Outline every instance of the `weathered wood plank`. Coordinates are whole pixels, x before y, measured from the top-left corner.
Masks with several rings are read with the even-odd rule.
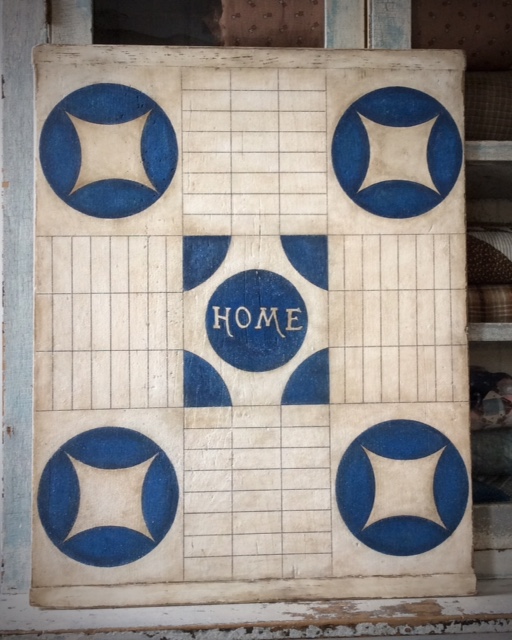
[[[487,550],[494,549],[498,550],[507,549],[512,549],[512,503],[498,504],[489,504],[475,505],[473,513],[474,521],[474,546],[475,550]]]
[[[4,428],[3,435],[4,485],[3,590],[7,592],[26,591],[30,579],[31,505],[32,399],[33,305],[33,158],[34,154],[33,131],[33,72],[31,62],[31,52],[33,45],[46,40],[45,5],[43,0],[6,0],[3,4],[3,92],[4,222],[4,341]]]
[[[470,323],[468,329],[468,337],[469,341],[478,342],[493,342],[510,341],[512,338],[512,323]]]
[[[467,141],[465,144],[465,149],[466,161],[494,162],[507,161],[512,161],[512,141]]]
[[[360,49],[364,48],[366,43],[365,24],[365,4],[364,0],[325,0],[325,47],[337,49]]]
[[[376,0],[369,0],[369,48],[376,49],[410,49],[411,45],[411,0],[394,0],[390,1]]]
[[[202,66],[206,68],[216,68],[221,64],[224,68],[252,67],[275,68],[311,68],[344,69],[358,68],[419,71],[464,70],[465,60],[462,52],[453,50],[445,51],[440,56],[439,51],[423,51],[419,54],[412,52],[387,51],[378,56],[369,51],[353,50],[341,51],[326,51],[322,49],[283,49],[219,48],[151,46],[133,47],[118,45],[98,45],[93,47],[73,46],[63,47],[49,46],[35,48],[34,57],[35,64],[52,64],[73,65],[100,64],[108,57],[109,65],[123,65],[142,66],[155,65],[187,67]]]
[[[142,638],[129,630],[150,631],[153,638],[167,638],[172,629],[175,633],[171,636],[191,640],[203,636],[206,629],[211,639],[229,640],[235,629],[238,636],[250,638],[264,636],[270,639],[291,635],[296,638],[325,637],[393,636],[412,635],[416,638],[426,634],[456,633],[512,630],[512,580],[487,580],[478,583],[478,596],[418,599],[340,600],[301,602],[257,603],[241,605],[204,605],[198,606],[125,609],[101,609],[82,611],[63,610],[59,611],[40,610],[29,607],[23,596],[8,596],[0,599],[0,616],[3,630],[29,633],[35,629],[47,632],[60,632],[60,637],[72,637],[69,632],[95,633],[103,639],[106,631],[123,630],[123,638]]]
[[[54,44],[92,44],[92,0],[51,0],[51,9],[50,41]]]

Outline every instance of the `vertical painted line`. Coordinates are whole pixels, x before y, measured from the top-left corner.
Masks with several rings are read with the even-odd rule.
[[[74,238],[70,236],[70,269],[71,273],[70,280],[70,308],[71,318],[70,327],[71,333],[70,337],[71,359],[71,365],[70,369],[71,381],[70,387],[71,391],[71,409],[74,410],[74,395],[73,391],[74,387],[74,281],[74,271],[73,266],[74,250]]]
[[[112,408],[112,393],[113,371],[113,352],[112,309],[112,240],[112,236],[109,236],[109,316],[110,320],[109,325],[110,336],[109,345],[110,351],[109,355],[110,363],[110,396],[109,407]]]

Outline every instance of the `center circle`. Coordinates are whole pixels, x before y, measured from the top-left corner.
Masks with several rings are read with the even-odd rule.
[[[275,369],[285,364],[297,353],[304,341],[307,332],[308,316],[305,302],[293,284],[283,276],[267,270],[253,269],[238,273],[225,280],[214,292],[208,304],[205,321],[208,338],[215,352],[225,361],[235,367],[246,371],[261,372]]]

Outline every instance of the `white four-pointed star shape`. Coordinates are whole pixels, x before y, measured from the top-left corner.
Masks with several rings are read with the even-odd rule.
[[[446,529],[438,512],[434,495],[434,477],[437,465],[445,447],[430,455],[421,458],[409,460],[400,460],[383,457],[363,447],[370,461],[375,479],[375,494],[373,507],[364,528],[368,527],[380,520],[396,516],[414,516],[430,520]]]
[[[81,153],[81,162],[80,171],[76,182],[72,189],[71,194],[81,188],[97,181],[111,179],[122,179],[137,182],[151,189],[156,190],[148,176],[142,160],[141,149],[142,133],[150,112],[135,119],[125,123],[113,125],[97,124],[80,119],[73,115],[67,114],[74,126],[80,141]]]
[[[427,160],[427,150],[430,134],[438,116],[420,125],[405,127],[396,127],[381,125],[359,114],[368,136],[370,145],[370,158],[367,172],[359,191],[384,181],[397,180],[416,182],[438,192],[430,173]]]
[[[73,537],[79,533],[95,527],[110,526],[126,527],[136,531],[153,540],[145,522],[142,510],[142,495],[143,483],[149,468],[157,454],[149,459],[135,466],[119,469],[104,469],[87,465],[67,454],[77,474],[80,488],[80,500],[78,514],[71,530],[66,539]]]

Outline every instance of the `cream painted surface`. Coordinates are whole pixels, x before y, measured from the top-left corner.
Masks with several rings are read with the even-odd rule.
[[[178,166],[170,187],[146,211],[118,219],[94,218],[71,209],[51,188],[37,161],[36,284],[36,402],[33,602],[42,606],[128,606],[309,598],[472,593],[470,506],[448,538],[427,551],[406,556],[377,551],[358,540],[343,520],[336,499],[336,471],[351,442],[377,423],[395,419],[425,421],[453,443],[468,466],[466,339],[465,334],[462,174],[448,197],[427,214],[399,220],[372,215],[354,203],[340,187],[331,163],[331,142],[336,123],[353,102],[371,90],[399,84],[425,91],[441,102],[461,126],[460,59],[457,55],[294,51],[250,51],[148,48],[46,48],[36,50],[39,131],[55,105],[71,92],[97,82],[124,83],[149,95],[170,118],[178,139]],[[179,489],[179,508],[170,530],[153,550],[122,566],[99,566],[70,557],[53,545],[38,514],[37,491],[47,463],[74,436],[105,425],[127,427],[153,440],[173,462]],[[308,310],[308,330],[302,347],[285,364],[265,372],[244,370],[225,361],[205,335],[205,313],[213,293],[230,277],[247,270],[271,270],[294,283]],[[93,467],[70,456],[80,490],[78,515],[63,543],[103,527],[126,527],[153,541],[144,510],[143,486],[154,458],[120,469]],[[366,454],[375,476],[375,503],[361,531],[394,516],[421,518],[446,529],[434,499],[434,476],[444,449],[413,460],[389,459],[370,450]],[[129,179],[154,190],[139,149],[147,113],[129,123],[102,125],[71,117],[83,150],[80,170],[70,195],[103,180]],[[370,142],[369,168],[361,190],[401,176],[433,190],[425,149],[434,120],[407,129],[364,123]],[[201,284],[183,292],[182,273],[183,236],[231,235],[231,243],[221,266]],[[282,405],[282,396],[291,375],[309,356],[329,348],[329,404]],[[207,361],[225,382],[233,406],[185,407],[184,350]],[[282,249],[280,235],[328,235],[328,291],[314,284],[296,270]],[[301,327],[301,309],[288,309],[288,321],[281,325],[266,310],[258,322],[239,301],[237,308],[218,308],[213,330],[267,324],[282,338]]]

